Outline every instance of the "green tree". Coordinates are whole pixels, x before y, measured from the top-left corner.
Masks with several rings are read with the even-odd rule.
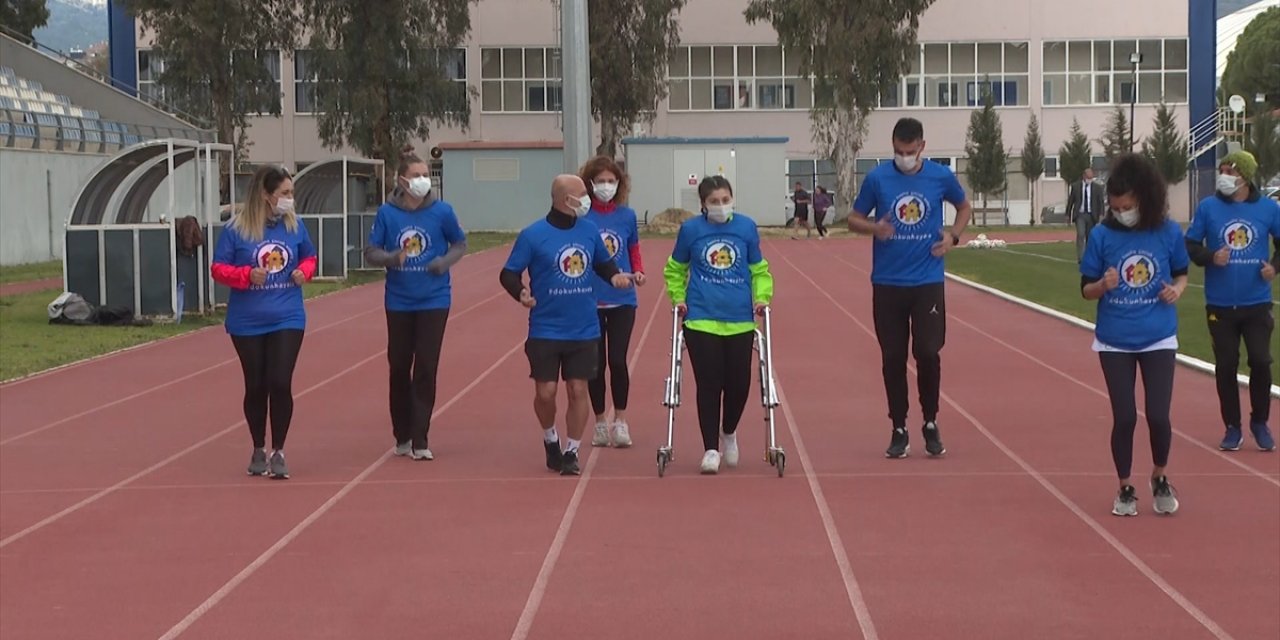
[[[1177,184],[1184,180],[1188,172],[1189,154],[1189,144],[1185,136],[1179,133],[1173,109],[1162,102],[1159,106],[1155,118],[1154,133],[1142,142],[1142,153],[1153,162],[1169,185]]]
[[[1271,114],[1264,112],[1254,117],[1252,122],[1251,131],[1244,147],[1253,154],[1258,162],[1257,174],[1254,180],[1260,185],[1265,185],[1272,179],[1280,175],[1280,131],[1276,131],[1280,125],[1280,121]]]
[[[678,14],[688,0],[590,0],[588,12],[591,67],[591,111],[601,124],[601,141],[596,153],[616,157],[618,144],[636,122],[652,122],[658,102],[666,98],[668,90],[668,63],[679,41]]]
[[[395,175],[401,150],[412,139],[428,140],[432,124],[455,125],[467,130],[470,116],[470,98],[473,92],[458,80],[462,53],[458,51],[471,29],[469,6],[478,0],[369,0],[361,2],[322,0],[303,0],[302,7],[312,34],[308,47],[310,69],[316,81],[315,104],[319,137],[327,148],[337,150],[348,144],[371,158],[383,159],[388,175]]]
[[[745,13],[748,23],[766,21],[772,25],[787,56],[797,58],[799,75],[815,77],[815,101],[810,113],[813,141],[821,157],[830,158],[836,168],[836,211],[848,211],[853,192],[854,162],[863,145],[869,115],[884,94],[898,89],[901,78],[918,52],[917,36],[920,16],[935,0],[861,0],[854,2],[835,2],[828,0],[751,0]]]
[[[1092,158],[1092,150],[1090,142],[1083,132],[1077,120],[1073,118],[1069,139],[1063,143],[1059,150],[1059,176],[1068,183],[1075,182],[1081,178],[1085,170],[1091,166]]]
[[[212,126],[220,143],[237,145],[237,159],[243,160],[248,145],[246,131],[249,114],[279,115],[281,110],[280,88],[268,65],[267,56],[278,55],[275,51],[291,48],[296,21],[292,13],[293,4],[280,0],[187,0],[180,2],[165,0],[124,0],[127,10],[138,19],[143,27],[155,34],[153,55],[164,61],[158,80],[168,104],[162,106],[200,126]],[[231,168],[224,157],[221,162],[223,194],[227,193]]]
[[[1246,27],[1237,39],[1235,47],[1228,56],[1221,82],[1225,95],[1240,95],[1253,105],[1257,94],[1263,94],[1269,110],[1280,109],[1280,7],[1274,7],[1257,15]]]
[[[988,197],[1006,192],[1007,184],[1008,153],[1003,145],[1002,126],[999,116],[995,110],[993,98],[989,90],[982,90],[983,109],[971,111],[970,121],[966,136],[965,150],[967,155],[966,176],[970,188],[981,197],[983,209],[987,208]]]
[[[1109,161],[1122,154],[1131,151],[1129,122],[1123,107],[1115,105],[1108,117],[1102,137],[1097,140],[1102,145],[1103,155]]]
[[[45,0],[0,0],[0,23],[12,36],[21,41],[28,43],[33,41],[32,33],[37,29],[46,26],[50,14],[46,6]]]
[[[1024,144],[1021,153],[1021,173],[1028,180],[1031,199],[1031,221],[1034,226],[1038,217],[1036,197],[1036,187],[1040,178],[1044,172],[1044,162],[1045,154],[1043,149],[1038,121],[1033,112],[1030,120],[1024,140]]]

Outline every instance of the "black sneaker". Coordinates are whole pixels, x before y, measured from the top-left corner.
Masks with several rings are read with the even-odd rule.
[[[551,471],[560,471],[562,467],[562,459],[563,455],[560,448],[559,442],[544,442],[546,456],[546,466]]]
[[[931,421],[926,423],[923,428],[923,433],[925,440],[926,452],[931,456],[939,456],[945,453],[946,450],[940,437],[940,432],[936,423]]]
[[[906,428],[894,428],[891,443],[885,454],[887,458],[905,458],[910,450],[909,437]]]
[[[567,451],[562,454],[562,459],[560,473],[562,475],[580,475],[581,472],[578,460],[578,453],[575,449],[574,451]]]

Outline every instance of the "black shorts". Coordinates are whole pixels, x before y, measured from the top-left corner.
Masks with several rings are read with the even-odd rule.
[[[807,209],[800,211],[796,211],[794,217],[798,220],[808,221],[809,216],[809,212]]]
[[[530,366],[530,377],[539,382],[553,382],[560,378],[567,380],[593,380],[598,374],[599,359],[598,355],[599,339],[573,341],[530,338],[525,342],[525,350]]]

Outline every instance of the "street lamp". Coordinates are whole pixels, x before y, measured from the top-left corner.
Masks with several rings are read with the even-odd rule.
[[[1133,66],[1132,76],[1131,97],[1130,103],[1131,109],[1130,120],[1129,124],[1130,152],[1133,152],[1135,142],[1134,137],[1134,121],[1136,113],[1136,96],[1138,87],[1137,74],[1138,65],[1143,61],[1143,53],[1135,51],[1130,56],[1130,61]]]

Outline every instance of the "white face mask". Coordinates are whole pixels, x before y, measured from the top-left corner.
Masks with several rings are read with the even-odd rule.
[[[722,205],[709,205],[706,207],[708,220],[714,223],[721,224],[726,222],[733,210],[733,204],[729,203]]]
[[[1237,177],[1225,174],[1219,174],[1217,181],[1217,190],[1225,195],[1230,196],[1237,192],[1240,187],[1237,181]]]
[[[918,154],[908,155],[896,154],[894,161],[899,170],[909,173],[915,170],[919,163],[919,159]]]
[[[617,193],[618,185],[617,183],[593,183],[593,187],[595,195],[601,202],[610,202]]]
[[[291,198],[279,198],[273,209],[276,217],[282,217],[294,211],[294,200]]]
[[[1120,211],[1121,210],[1113,210],[1112,212],[1116,219],[1123,225],[1130,228],[1135,227],[1139,220],[1139,212],[1137,208]]]
[[[580,217],[584,215],[589,211],[591,204],[590,197],[585,195],[580,198],[569,197],[569,205],[572,209],[575,216]]]
[[[420,176],[408,180],[408,192],[416,198],[424,198],[430,190],[432,185],[430,178],[425,176]]]

